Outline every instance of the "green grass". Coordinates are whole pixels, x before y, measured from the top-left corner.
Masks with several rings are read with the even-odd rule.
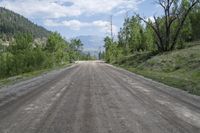
[[[34,77],[36,77],[42,74],[44,74],[54,70],[63,68],[71,66],[73,64],[65,64],[51,68],[48,68],[44,69],[31,72],[25,73],[15,76],[7,78],[1,79],[0,80],[0,89],[2,86],[6,86],[9,85],[14,84],[21,81],[33,78]]]
[[[192,46],[191,44],[191,46],[184,49],[172,51],[173,52],[168,52],[163,54],[154,56],[150,54],[144,53],[137,54],[132,56],[126,57],[126,61],[123,60],[123,59],[115,64],[130,71],[144,76],[163,83],[186,91],[192,94],[199,95],[200,95],[200,45],[196,45]]]

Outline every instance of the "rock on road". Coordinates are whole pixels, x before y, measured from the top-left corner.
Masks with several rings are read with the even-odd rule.
[[[56,71],[6,87],[0,89],[0,133],[200,133],[200,97],[197,96],[193,96],[182,91],[150,80],[143,77],[101,62],[94,61],[92,62],[84,62],[78,63],[68,68]]]

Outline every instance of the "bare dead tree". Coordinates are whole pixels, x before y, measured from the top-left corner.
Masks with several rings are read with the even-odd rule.
[[[138,16],[139,18],[152,28],[155,33],[157,40],[156,44],[159,51],[162,52],[172,50],[174,49],[178,39],[181,31],[184,25],[184,23],[191,10],[192,10],[194,6],[200,2],[200,0],[187,0],[188,3],[186,7],[183,0],[157,0],[156,3],[161,6],[164,11],[164,16],[160,17],[158,17],[154,16],[154,22],[150,21],[149,22],[146,18]],[[172,25],[175,23],[177,23],[177,28],[175,29],[174,30]],[[162,27],[165,27],[164,28],[164,32],[161,31],[161,27]],[[163,21],[164,23],[164,26],[163,25],[163,23],[160,22]]]

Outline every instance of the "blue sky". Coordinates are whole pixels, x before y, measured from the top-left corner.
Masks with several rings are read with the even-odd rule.
[[[0,6],[5,7],[18,13],[28,18],[35,23],[44,27],[49,30],[54,31],[58,31],[62,36],[66,38],[70,38],[82,35],[91,35],[104,36],[109,33],[109,27],[110,16],[113,15],[113,26],[114,34],[117,34],[118,30],[122,25],[125,17],[128,11],[128,16],[130,16],[135,12],[140,14],[149,18],[156,14],[159,14],[159,8],[155,5],[154,0],[0,0]]]

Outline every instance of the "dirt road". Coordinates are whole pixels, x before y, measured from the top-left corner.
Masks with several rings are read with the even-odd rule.
[[[200,97],[190,95],[185,92],[166,86],[126,71],[121,69],[116,68],[101,62],[81,62],[69,68],[52,72],[27,81],[24,81],[15,85],[3,88],[0,89],[0,133],[200,133]]]

